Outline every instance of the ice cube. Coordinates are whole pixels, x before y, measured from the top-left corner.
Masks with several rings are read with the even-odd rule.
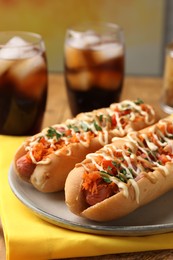
[[[100,43],[100,37],[95,34],[95,32],[91,31],[88,31],[84,32],[71,32],[72,38],[68,39],[67,42],[68,45],[74,47],[72,48],[82,49],[97,45],[98,44]]]
[[[0,49],[0,76],[10,69],[11,66],[15,63],[15,59],[26,58],[26,57],[35,55],[35,52],[32,47],[27,45],[28,43],[24,40],[21,38],[17,36],[16,36],[12,38]]]
[[[81,91],[86,91],[90,89],[91,88],[94,77],[93,73],[87,70],[83,71],[82,71],[78,73],[68,73],[67,75],[67,79],[71,88],[71,89]]]
[[[73,48],[82,49],[86,46],[85,45],[83,41],[83,39],[79,38],[73,38],[69,40],[67,40],[67,45],[73,47]]]
[[[122,75],[120,73],[113,71],[101,71],[99,72],[95,72],[95,76],[94,81],[95,79],[94,85],[106,90],[115,90],[119,88],[122,80]]]
[[[89,47],[90,48],[96,46],[100,44],[100,40],[101,40],[99,36],[95,34],[96,33],[92,31],[88,31],[83,34],[83,39],[85,47]]]
[[[15,81],[16,91],[20,92],[24,95],[28,97],[39,99],[40,96],[46,85],[46,65],[44,60],[42,56],[41,55],[37,55],[33,57],[32,58],[19,60],[15,65],[11,67],[9,71],[9,76],[12,78],[10,79]]]
[[[93,47],[93,58],[95,63],[98,64],[108,61],[112,59],[117,58],[123,56],[123,46],[117,43],[105,43],[97,46]]]
[[[2,76],[5,72],[9,70],[9,68],[13,65],[14,61],[10,60],[6,60],[0,59],[0,76]]]
[[[18,36],[15,36],[9,40],[6,44],[5,46],[17,47],[24,46],[28,44],[28,42],[23,39],[22,38]]]
[[[30,57],[35,55],[35,51],[34,51],[33,47],[28,45],[29,43],[21,38],[21,37],[16,36],[12,38],[0,49],[0,59],[18,59]]]
[[[65,53],[66,65],[70,70],[70,68],[75,69],[83,68],[87,67],[87,62],[84,50],[78,49],[79,48],[74,48],[70,46],[66,46],[65,49]]]

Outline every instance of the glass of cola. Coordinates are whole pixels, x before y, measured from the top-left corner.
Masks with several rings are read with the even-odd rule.
[[[40,131],[45,110],[46,105],[48,81],[47,68],[46,54],[44,41],[40,35],[34,33],[17,31],[13,32],[0,32],[0,134],[13,135],[32,135]]]
[[[104,107],[108,107],[111,103],[119,101],[123,85],[124,73],[124,61],[125,57],[124,48],[124,33],[120,26],[110,23],[91,23],[82,25],[67,29],[66,35],[64,52],[65,78],[67,93],[72,114],[74,116],[81,112],[85,112]]]
[[[164,68],[163,83],[163,87],[161,93],[161,107],[165,113],[170,114],[172,114],[173,112],[173,41],[166,46],[165,53],[165,61]]]

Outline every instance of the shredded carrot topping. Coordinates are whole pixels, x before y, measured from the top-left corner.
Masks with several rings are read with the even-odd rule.
[[[170,122],[167,127],[168,134],[169,133],[173,133],[173,126]]]
[[[40,161],[43,157],[48,155],[48,154],[52,153],[53,149],[54,148],[48,147],[46,147],[48,146],[42,143],[39,143],[34,147],[32,152],[34,157],[36,160],[36,161]]]
[[[85,190],[89,190],[91,193],[92,194],[97,193],[97,184],[100,179],[101,181],[101,177],[99,173],[95,171],[96,172],[88,173],[84,172],[86,173],[84,173],[83,178],[82,188]]]

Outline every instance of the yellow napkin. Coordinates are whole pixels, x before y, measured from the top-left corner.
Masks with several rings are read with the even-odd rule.
[[[25,138],[19,137],[0,136],[0,211],[4,232],[6,244],[7,259],[18,260],[22,259],[29,260],[50,259],[76,257],[92,256],[117,253],[142,251],[164,249],[168,249],[173,248],[173,233],[140,237],[129,237],[107,236],[88,234],[77,232],[55,226],[41,219],[34,214],[14,196],[10,188],[8,182],[8,173],[10,165],[16,150],[23,140]]]

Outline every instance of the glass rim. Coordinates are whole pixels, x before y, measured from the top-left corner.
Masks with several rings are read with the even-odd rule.
[[[87,22],[82,22],[84,23],[70,25],[67,29],[67,31],[76,31],[80,32],[79,31],[83,32],[87,30],[88,29],[102,28],[106,28],[116,30],[117,32],[121,32],[122,33],[124,31],[122,27],[119,24],[110,22],[104,22],[94,21],[91,21]]]
[[[17,31],[19,30],[14,31],[8,30],[10,31],[0,31],[0,48],[12,48],[21,47],[19,48],[36,45],[43,41],[43,40],[42,36],[38,33],[26,31]],[[26,37],[30,37],[30,41],[26,41],[26,43],[22,44],[20,46],[13,44],[15,45],[9,46],[10,45],[6,46],[6,45],[9,40],[13,38],[14,37],[21,37],[22,39]],[[3,38],[3,43],[1,43],[1,41]],[[25,38],[24,40],[26,40]]]

